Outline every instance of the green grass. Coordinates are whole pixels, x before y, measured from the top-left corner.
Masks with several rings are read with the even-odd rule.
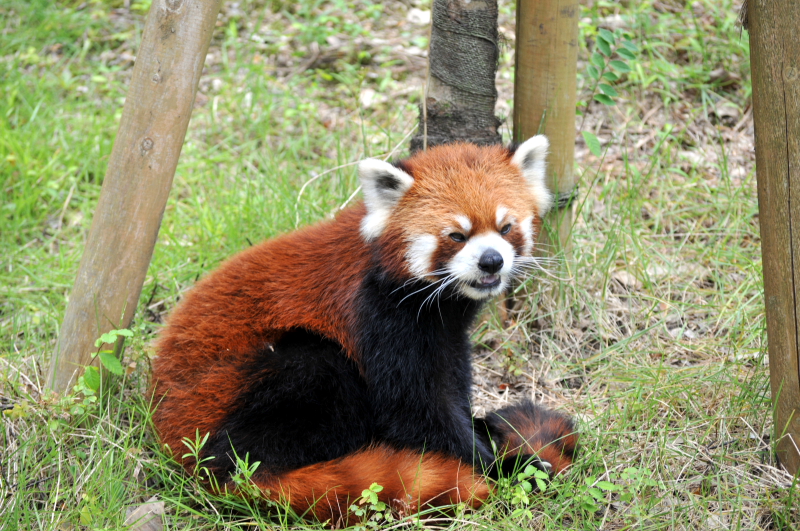
[[[3,409],[0,449],[0,520],[6,529],[115,529],[123,527],[126,509],[156,495],[165,505],[168,529],[318,528],[234,499],[211,496],[160,451],[149,420],[147,394],[151,341],[165,315],[197,278],[233,253],[263,239],[333,215],[358,187],[352,161],[406,149],[406,135],[414,129],[424,62],[406,54],[411,45],[424,47],[427,29],[406,22],[407,3],[351,0],[293,4],[278,1],[226,3],[212,44],[195,109],[124,360],[127,376],[93,404],[81,393],[57,398],[46,392],[43,380],[102,182],[140,36],[146,2],[133,2],[133,13],[119,1],[81,3],[8,0],[0,6],[0,310],[0,405]],[[791,529],[800,526],[795,485],[778,467],[773,453],[754,166],[747,35],[734,26],[735,5],[704,0],[688,6],[681,2],[593,2],[583,10],[579,81],[585,128],[602,140],[605,154],[597,159],[579,142],[576,153],[580,185],[569,256],[519,290],[526,295],[514,325],[505,330],[491,310],[477,329],[475,406],[480,412],[526,395],[578,417],[583,449],[574,469],[526,501],[509,485],[482,510],[426,522],[425,527],[511,529]],[[598,28],[617,23],[642,51],[631,73],[614,86],[620,95],[614,108],[591,103],[586,65]],[[498,80],[501,102],[510,103],[512,45],[505,50]],[[501,26],[513,29],[513,5],[502,3]]]

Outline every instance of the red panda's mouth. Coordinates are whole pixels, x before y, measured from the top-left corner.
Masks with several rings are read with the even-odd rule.
[[[501,282],[501,277],[498,275],[487,275],[476,281],[475,281],[470,284],[473,288],[486,290],[496,288]]]

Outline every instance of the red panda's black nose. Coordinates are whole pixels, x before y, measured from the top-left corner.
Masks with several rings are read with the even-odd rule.
[[[478,267],[483,271],[490,274],[493,274],[499,271],[502,267],[504,262],[502,257],[495,249],[487,249],[481,256],[478,263]]]

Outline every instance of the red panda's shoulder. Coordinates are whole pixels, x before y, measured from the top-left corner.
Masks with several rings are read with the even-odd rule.
[[[364,205],[358,204],[340,213],[334,220],[326,221],[270,239],[238,253],[196,284],[172,313],[158,343],[160,352],[182,357],[177,351],[191,352],[195,355],[215,357],[225,350],[244,352],[255,347],[254,342],[262,343],[276,340],[282,332],[299,326],[337,340],[347,348],[352,348],[349,335],[352,299],[369,266],[369,251],[359,232],[359,224],[365,213]]]

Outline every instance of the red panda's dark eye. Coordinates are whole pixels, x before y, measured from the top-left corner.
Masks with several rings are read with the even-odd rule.
[[[500,233],[501,235],[505,235],[509,233],[511,229],[511,224],[507,224],[501,228]]]
[[[460,233],[455,232],[450,234],[449,235],[449,236],[453,241],[458,242],[463,242],[467,241],[465,235]]]

